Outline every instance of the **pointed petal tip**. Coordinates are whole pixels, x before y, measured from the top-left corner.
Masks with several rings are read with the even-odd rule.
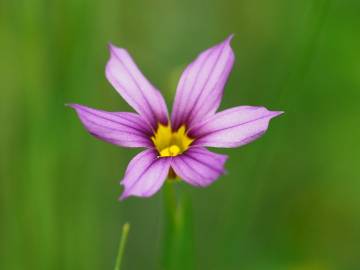
[[[273,111],[273,113],[272,118],[283,114],[286,112],[282,111]]]
[[[79,104],[73,103],[68,103],[64,105],[67,107],[69,107],[76,110],[77,111],[83,109],[84,109],[85,106]]]
[[[226,45],[231,47],[231,43],[234,37],[234,34],[230,34],[222,43],[222,44],[226,44]]]
[[[123,54],[121,53],[128,53],[127,49],[122,47],[119,47],[112,43],[113,42],[108,42],[108,49],[110,53],[110,57],[111,56],[117,53]]]
[[[227,37],[226,41],[230,43],[231,42],[235,35],[233,32],[232,34],[231,34]]]
[[[81,107],[81,105],[73,103],[66,103],[65,106],[76,110],[80,107]]]
[[[122,202],[123,201],[127,198],[128,198],[128,196],[124,191],[118,199],[118,201]]]
[[[120,186],[124,187],[123,188],[122,194],[118,197],[118,201],[122,202],[123,201],[129,197],[130,196],[132,195],[128,193],[130,192],[127,192],[125,183],[122,180],[120,183]]]
[[[110,52],[112,52],[113,49],[117,48],[112,42],[108,42],[107,46]]]
[[[226,44],[226,45],[231,47],[231,42],[234,37],[234,34],[230,34],[224,41],[219,44],[219,45],[222,44]]]
[[[118,201],[122,202],[123,201],[129,198],[129,197],[133,197],[148,198],[154,195],[153,193],[145,192],[141,194],[137,195],[139,194],[133,194],[129,192],[126,192],[125,189],[118,199]]]
[[[108,43],[108,48],[110,55],[110,60],[109,58],[108,64],[109,62],[110,61],[112,56],[116,55],[117,53],[121,53],[120,54],[127,51],[125,48],[119,47],[118,47],[111,42]]]
[[[110,57],[108,61],[107,62],[105,69],[105,71],[107,71],[109,64],[112,58],[115,54],[116,53],[116,49],[118,49],[115,45],[110,42],[109,41],[107,48],[108,46],[109,53],[109,57]]]

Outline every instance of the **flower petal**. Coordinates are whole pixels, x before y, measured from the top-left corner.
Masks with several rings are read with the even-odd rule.
[[[110,143],[125,147],[151,147],[153,146],[150,140],[151,129],[143,120],[140,116],[134,113],[122,112],[108,112],[94,109],[77,104],[70,104],[69,106],[75,109],[81,121],[90,134],[94,136]]]
[[[195,126],[188,132],[191,137],[197,138],[193,144],[210,147],[236,147],[244,145],[260,137],[267,130],[270,119],[283,113],[282,112],[274,111],[270,111],[263,107],[241,106],[225,110],[216,114]]]
[[[117,91],[127,102],[131,106],[155,129],[159,121],[165,125],[168,121],[168,114],[166,104],[164,99],[160,92],[147,80],[138,68],[129,54],[125,49],[119,48],[111,45],[109,46],[110,52],[110,58],[106,67],[106,76],[109,81]]]
[[[223,95],[223,89],[232,68],[234,61],[234,54],[230,45],[232,35],[223,42],[203,52],[186,68],[181,77],[178,85],[174,102],[172,116],[172,125],[175,130],[184,124],[190,127],[200,119],[202,119],[206,116],[214,114],[219,106]]]
[[[148,149],[140,153],[133,158],[129,164],[124,177],[121,183],[125,188],[123,193],[120,198],[122,200],[130,196],[149,197],[151,196],[159,190],[165,181],[169,171],[170,165],[170,158],[159,158],[156,151],[152,149]]]
[[[224,164],[228,157],[225,155],[214,153],[202,147],[190,147],[186,152],[181,155],[174,157],[172,161],[171,165],[177,175],[185,181],[192,185],[204,187],[209,185],[225,172],[224,169]]]

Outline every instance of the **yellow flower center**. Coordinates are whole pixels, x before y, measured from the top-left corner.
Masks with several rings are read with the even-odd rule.
[[[182,153],[188,149],[190,145],[194,140],[187,136],[186,131],[185,125],[182,125],[177,131],[173,132],[170,125],[163,125],[159,123],[157,130],[151,138],[158,152],[161,157],[176,156]]]

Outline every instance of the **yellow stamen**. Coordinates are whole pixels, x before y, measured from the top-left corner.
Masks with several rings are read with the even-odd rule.
[[[186,129],[183,124],[177,131],[173,132],[170,125],[165,125],[159,124],[156,132],[151,138],[153,142],[161,157],[176,156],[182,153],[188,149],[190,145],[194,140],[187,136]]]

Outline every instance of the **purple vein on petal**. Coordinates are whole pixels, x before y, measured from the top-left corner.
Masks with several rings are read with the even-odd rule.
[[[176,158],[176,162],[180,162],[184,164],[188,169],[189,170],[184,170],[184,168],[177,167],[181,164],[173,164],[173,167],[178,175],[183,178],[183,180],[195,186],[199,186],[204,187],[208,185],[209,183],[209,179],[207,176],[203,175],[196,170],[195,168],[185,161],[183,157],[180,156]],[[193,174],[198,175],[198,179],[193,175],[189,175],[190,170]]]
[[[170,165],[170,159],[166,158],[157,158],[155,151],[151,150],[145,150],[133,158],[128,167],[125,174],[124,178],[121,183],[125,188],[125,189],[120,199],[124,199],[129,196],[140,196],[147,197],[153,195],[161,187],[167,176]]]
[[[214,71],[216,68],[220,58],[222,55],[226,46],[226,44],[225,42],[222,44],[218,46],[221,47],[219,52],[216,58],[215,62],[211,68],[211,69],[207,76],[205,84],[203,85],[200,91],[197,96],[197,97],[194,98],[195,101],[187,115],[184,119],[184,121],[186,124],[189,120],[199,101],[204,94],[206,88],[209,83],[210,79],[214,72]],[[218,82],[216,82],[212,88],[212,90],[214,90],[218,84]],[[213,92],[214,91],[209,91],[210,93],[208,93],[207,98],[211,92]],[[223,70],[222,75],[224,72]],[[220,78],[222,77],[221,75]]]
[[[68,105],[83,110],[92,115],[108,121],[111,122],[116,122],[116,123],[133,129],[137,131],[141,134],[147,136],[152,134],[152,130],[150,126],[147,126],[146,122],[145,125],[140,125],[143,123],[141,122],[137,122],[137,127],[133,122],[139,119],[136,119],[137,115],[132,114],[134,113],[120,112],[107,112],[99,110],[91,109],[85,106],[84,106],[76,104],[72,105]],[[133,118],[132,119],[132,120],[127,119],[122,116],[126,115]],[[109,118],[110,114],[115,119]],[[107,125],[103,127],[110,127]],[[105,117],[104,114],[108,114]],[[125,121],[125,124],[124,122],[120,121]]]
[[[144,94],[144,90],[135,79],[133,74],[130,72],[128,67],[124,64],[123,60],[119,57],[114,48],[114,45],[110,44],[109,48],[110,48],[111,53],[114,54],[117,59],[122,65],[125,71],[126,71],[133,82],[137,87],[139,89],[142,96],[149,110],[155,119],[157,118],[155,113],[152,107],[147,99]],[[125,88],[124,89],[126,92]],[[135,102],[137,103],[136,100]]]
[[[182,124],[184,116],[187,112],[186,107],[189,102],[190,94],[184,95],[186,92],[185,88],[186,88],[190,77],[189,73],[194,68],[195,70],[196,65],[200,65],[192,82],[190,93],[194,91],[195,86],[198,82],[198,78],[205,64],[213,53],[216,51],[214,50],[207,50],[200,55],[196,60],[187,67],[183,74],[184,79],[180,79],[179,85],[177,90],[173,108],[173,117],[172,121],[175,129],[176,129]],[[205,58],[200,61],[200,60],[201,57]],[[183,110],[185,111],[178,111]],[[185,108],[182,107],[185,106]]]
[[[223,42],[201,53],[185,70],[180,79],[174,103],[172,118],[173,125],[176,130],[181,124],[191,125],[200,119],[207,115],[215,112],[220,103],[224,86],[231,70],[234,58],[230,43],[232,37],[231,36]]]
[[[185,181],[193,185],[202,186],[206,186],[216,180],[220,175],[224,173],[224,164],[227,158],[227,156],[214,153],[202,147],[190,148],[185,154],[178,156],[174,157],[172,162],[172,166],[176,174],[180,176]]]
[[[133,113],[115,113],[98,110],[76,104],[70,104],[69,106],[75,109],[81,121],[88,132],[94,136],[107,142],[126,147],[151,147],[152,143],[149,138],[149,128],[145,126],[141,117]],[[129,125],[129,121],[131,121],[132,125]]]
[[[106,67],[106,76],[110,82],[118,92],[144,119],[146,121],[155,129],[158,122],[166,123],[168,118],[167,108],[164,100],[160,92],[152,85],[150,83],[141,72],[128,52],[124,49],[115,47],[116,46],[109,44],[110,58]]]
[[[238,107],[232,108],[218,113],[200,123],[189,130],[189,135],[198,139],[192,145],[199,145],[211,147],[237,147],[248,143],[258,138],[266,132],[270,120],[275,117],[281,114],[283,112],[269,111],[263,107],[240,106]]]

